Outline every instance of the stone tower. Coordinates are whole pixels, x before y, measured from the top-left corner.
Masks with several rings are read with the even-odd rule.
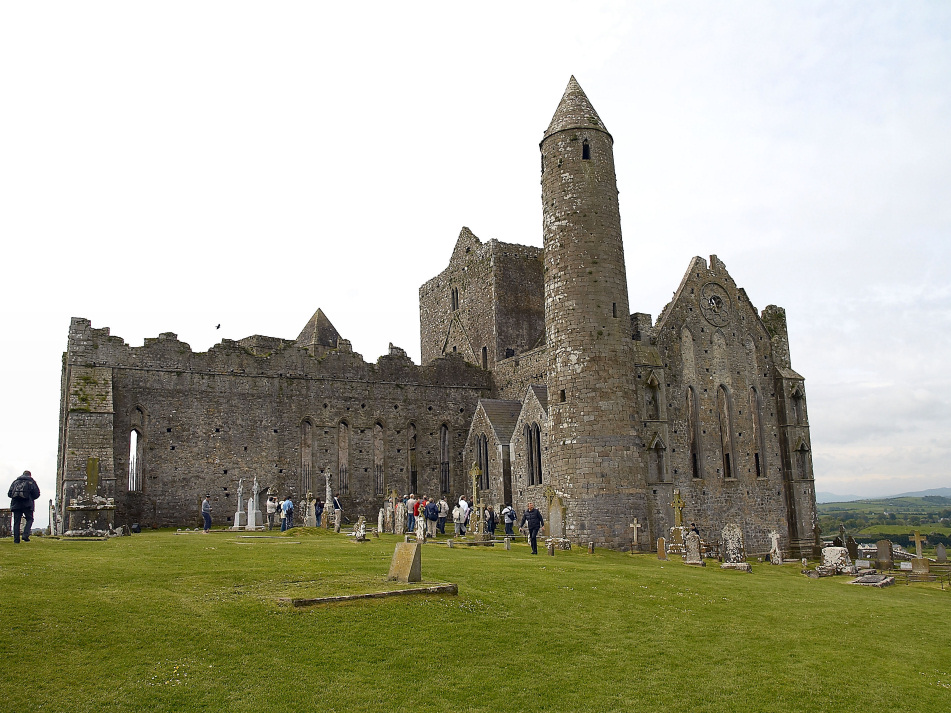
[[[567,534],[573,539],[591,539],[609,546],[620,546],[629,536],[628,526],[634,516],[643,519],[646,512],[646,484],[642,445],[636,431],[636,389],[632,375],[634,355],[613,153],[613,139],[573,76],[541,142],[545,289],[545,317],[548,352],[548,392],[550,424],[548,458],[551,485],[566,498]]]

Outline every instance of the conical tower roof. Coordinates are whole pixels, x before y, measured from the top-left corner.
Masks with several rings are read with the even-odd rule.
[[[340,335],[321,309],[318,309],[310,319],[296,340],[296,345],[302,347],[308,347],[321,346],[336,349]]]
[[[548,128],[545,132],[544,138],[558,132],[570,129],[595,129],[600,130],[610,135],[591,103],[573,75],[569,81],[565,92]]]

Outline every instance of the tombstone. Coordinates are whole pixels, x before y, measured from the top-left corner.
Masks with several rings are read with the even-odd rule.
[[[837,536],[832,540],[832,546],[834,547],[841,548],[845,546],[844,540],[841,537]]]
[[[239,483],[237,489],[237,509],[234,515],[232,530],[239,530],[244,528],[247,524],[247,515],[244,510],[243,493],[243,479],[239,479]]]
[[[852,580],[851,579],[850,584],[855,584],[865,586],[870,586],[880,588],[894,584],[895,580],[894,577],[880,574],[864,574]]]
[[[551,556],[555,556],[555,544],[553,540],[548,540],[546,545],[547,549],[547,553]]]
[[[666,543],[665,538],[661,537],[657,541],[657,556],[659,560],[667,561]]]
[[[427,527],[425,517],[421,514],[416,519],[416,526],[415,533],[416,541],[423,544],[426,540],[427,534]]]
[[[548,527],[548,534],[552,537],[560,538],[564,536],[564,512],[565,508],[560,498],[556,496],[554,496],[549,506],[548,519],[546,523]]]
[[[356,542],[367,542],[366,533],[366,522],[365,517],[361,515],[358,519],[353,532]]]
[[[857,570],[867,569],[871,569],[871,561],[863,559],[857,559],[854,563]]]
[[[939,543],[936,547],[936,562],[942,564],[946,563],[947,561],[946,547],[943,543]]]
[[[684,542],[685,550],[683,557],[685,564],[699,566],[705,566],[701,553],[700,538],[695,532],[690,532],[686,537]]]
[[[928,573],[930,570],[928,560],[923,557],[923,545],[927,539],[920,535],[919,531],[915,529],[914,536],[909,539],[916,544],[916,557],[912,559],[912,571],[918,573]]]
[[[247,515],[246,530],[262,530],[264,529],[262,513],[258,507],[256,499],[253,496],[248,499],[247,510]]]
[[[643,525],[639,523],[638,519],[634,518],[630,526],[633,530],[632,537],[632,555],[636,550],[640,550],[639,535],[639,530],[643,529]]]
[[[589,541],[588,546],[588,554],[594,554],[594,543]]]
[[[394,534],[400,535],[405,532],[407,521],[407,508],[405,502],[399,501],[396,506],[394,522]]]
[[[884,539],[876,543],[877,550],[876,557],[877,568],[883,570],[892,569],[894,565],[893,558],[893,547],[891,541]]]
[[[421,545],[417,543],[408,543],[404,542],[396,545],[387,580],[405,583],[421,581]]]
[[[858,545],[852,536],[848,536],[845,542],[845,546],[849,554],[850,558],[854,561],[858,559]]]
[[[833,547],[822,548],[822,567],[833,569],[836,574],[856,574],[856,568],[853,564],[846,547]]]
[[[385,508],[380,508],[378,515],[378,522],[377,533],[384,531],[385,523]]]
[[[771,542],[771,548],[769,552],[769,560],[772,565],[783,565],[783,555],[780,546],[780,534],[774,531],[767,534]]]
[[[722,544],[722,554],[724,563],[731,564],[745,562],[746,558],[743,535],[742,531],[739,525],[730,522],[723,529],[721,534]]]
[[[313,495],[312,492],[308,491],[304,500],[303,506],[303,525],[306,527],[317,527],[316,510],[316,500]]]
[[[911,561],[900,561],[899,564],[899,569],[903,571],[911,571],[913,566]]]

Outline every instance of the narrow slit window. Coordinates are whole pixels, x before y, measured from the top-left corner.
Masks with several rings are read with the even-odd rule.
[[[582,145],[582,160],[590,160],[591,156],[590,155],[590,148],[586,139]]]

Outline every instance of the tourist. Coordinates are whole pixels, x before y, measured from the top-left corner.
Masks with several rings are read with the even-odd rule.
[[[268,530],[273,530],[274,523],[275,523],[278,504],[275,496],[269,496],[266,505],[266,512],[268,524]]]
[[[491,538],[494,538],[494,534],[497,524],[496,515],[492,506],[489,504],[485,513],[485,520],[486,530]]]
[[[439,505],[434,501],[428,501],[424,511],[424,515],[426,519],[427,529],[427,533],[429,537],[435,537],[437,529],[437,522],[439,518]]]
[[[462,534],[465,535],[468,524],[469,523],[470,507],[463,494],[459,499],[459,506],[461,515],[462,529]]]
[[[445,535],[445,524],[450,512],[449,507],[444,495],[443,493],[438,503],[438,510],[437,531],[441,534]]]
[[[417,501],[414,493],[411,493],[408,498],[406,503],[407,507],[407,531],[412,533],[415,529],[415,518]]]
[[[322,526],[322,515],[324,511],[324,503],[318,498],[315,504],[315,509],[316,525],[318,528]]]
[[[292,528],[293,526],[294,504],[289,494],[281,506],[281,508],[284,514],[284,518],[282,522],[282,531],[284,531]]]
[[[520,528],[527,525],[529,533],[529,540],[532,550],[532,554],[537,554],[537,535],[540,528],[544,526],[544,521],[540,512],[534,508],[533,502],[527,503],[527,509],[523,514],[521,521]]]
[[[40,490],[29,470],[25,470],[22,474],[13,481],[8,490],[8,496],[11,500],[10,509],[13,513],[14,523],[13,537],[15,543],[19,543],[21,539],[21,520],[23,520],[22,540],[29,543],[34,519],[34,501],[40,497]]]
[[[517,517],[515,509],[510,505],[506,505],[501,514],[502,515],[505,528],[505,532],[506,536],[514,536],[514,531],[513,527]]]
[[[455,536],[462,536],[464,532],[462,509],[459,505],[455,505],[452,511],[452,515],[454,524]]]
[[[203,527],[203,534],[209,534],[211,527],[211,510],[210,495],[206,495],[201,505],[201,512],[203,519],[204,526]]]
[[[696,525],[696,523],[692,522],[690,524],[690,528],[689,532],[694,533],[698,536],[699,539],[700,535],[700,534],[698,529]]]

